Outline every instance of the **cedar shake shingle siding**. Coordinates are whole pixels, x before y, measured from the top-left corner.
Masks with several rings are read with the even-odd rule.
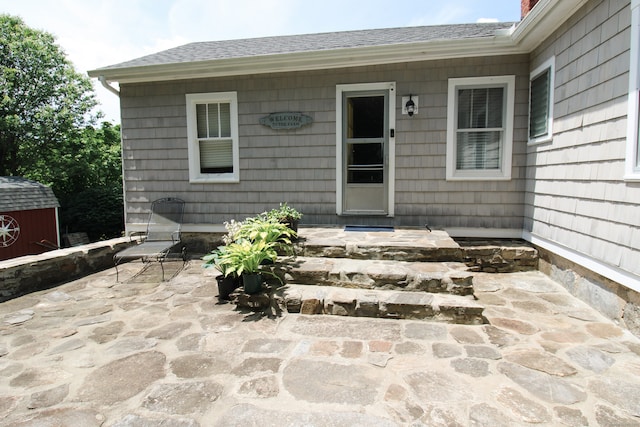
[[[178,194],[187,201],[185,223],[219,224],[231,218],[239,219],[258,213],[286,201],[305,212],[304,222],[308,224],[337,224],[349,222],[386,222],[397,225],[455,227],[522,228],[525,181],[528,65],[527,56],[512,56],[424,62],[333,70],[329,73],[316,71],[156,83],[122,84],[121,90],[124,167],[129,222],[143,222],[149,201],[168,194]],[[336,195],[336,145],[335,88],[337,84],[359,83],[363,81],[397,81],[397,104],[401,95],[411,92],[422,94],[419,114],[412,117],[398,115],[396,119],[396,176],[395,219],[339,217],[335,215]],[[516,112],[512,180],[503,182],[445,182],[446,108],[448,77],[494,74],[516,74]],[[235,184],[190,184],[188,174],[185,93],[222,92],[232,90],[238,92],[240,145],[240,182]],[[314,123],[296,130],[273,130],[258,123],[260,118],[277,111],[300,111],[311,116]]]
[[[640,186],[624,181],[627,126],[627,102],[629,87],[630,12],[628,3],[612,0],[588,2],[532,54],[532,69],[552,55],[556,56],[554,137],[551,143],[533,146],[528,149],[528,174],[525,217],[525,226],[531,233],[635,274],[640,274],[640,211],[638,205],[640,198]]]

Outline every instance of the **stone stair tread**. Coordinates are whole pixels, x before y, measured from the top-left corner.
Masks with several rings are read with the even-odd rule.
[[[284,258],[278,259],[281,265],[297,270],[304,271],[312,271],[316,270],[352,272],[354,273],[371,271],[380,272],[388,272],[390,267],[403,272],[440,273],[467,272],[468,268],[463,262],[420,262],[406,261],[384,260],[374,260],[339,258],[329,258],[297,256],[293,258]]]
[[[288,312],[307,314],[328,314],[348,316],[413,319],[420,320],[431,320],[464,324],[483,324],[482,314],[484,307],[471,297],[463,296],[404,291],[340,288],[329,286],[315,286],[288,284],[281,289]]]
[[[443,293],[450,293],[460,295],[468,295],[473,294],[472,273],[468,272],[466,264],[455,262],[417,262],[378,260],[367,260],[340,258],[301,257],[280,259],[278,269],[282,272],[287,283],[292,283],[312,285],[322,285],[351,288],[383,289]]]

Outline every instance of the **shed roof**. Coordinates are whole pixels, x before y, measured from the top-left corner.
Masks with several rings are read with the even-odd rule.
[[[50,187],[48,187],[40,183],[20,177],[0,177],[0,212],[9,212],[40,209],[55,208],[60,206],[58,201]]]

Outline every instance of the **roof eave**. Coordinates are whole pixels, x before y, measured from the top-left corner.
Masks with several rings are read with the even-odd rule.
[[[530,53],[581,7],[589,0],[540,0],[527,16],[511,30],[499,30],[494,36],[448,40],[435,40],[426,42],[352,48],[223,59],[146,66],[96,69],[88,72],[89,76],[98,78],[102,77],[109,82],[130,83],[227,76],[315,70],[433,60],[486,56],[494,56]]]
[[[110,82],[129,83],[226,76],[329,69],[408,62],[457,58],[473,56],[488,56],[525,53],[512,43],[509,33],[503,33],[496,36],[455,40],[441,40],[417,43],[331,50],[270,55],[157,65],[93,70],[89,71],[89,77],[103,77]]]
[[[512,34],[512,39],[514,43],[527,52],[531,52],[536,48],[549,36],[556,30],[581,7],[589,0],[540,0],[524,19],[516,26]]]

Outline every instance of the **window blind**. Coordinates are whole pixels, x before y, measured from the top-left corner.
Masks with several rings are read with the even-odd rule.
[[[462,89],[458,90],[458,105],[456,147],[456,166],[457,170],[499,169],[501,164],[501,148],[504,131],[503,127],[504,103],[504,87],[495,87],[493,88],[482,88]]]
[[[201,173],[228,173],[233,172],[233,143],[231,139],[231,120],[230,103],[209,103],[207,104],[196,104],[196,111],[197,131],[199,140],[200,166]]]
[[[199,142],[200,154],[200,163],[201,173],[216,173],[233,172],[232,144],[232,140],[202,140]]]
[[[542,136],[548,133],[549,104],[550,78],[550,69],[546,69],[542,74],[531,80],[530,97],[529,133],[529,138],[534,138]]]

